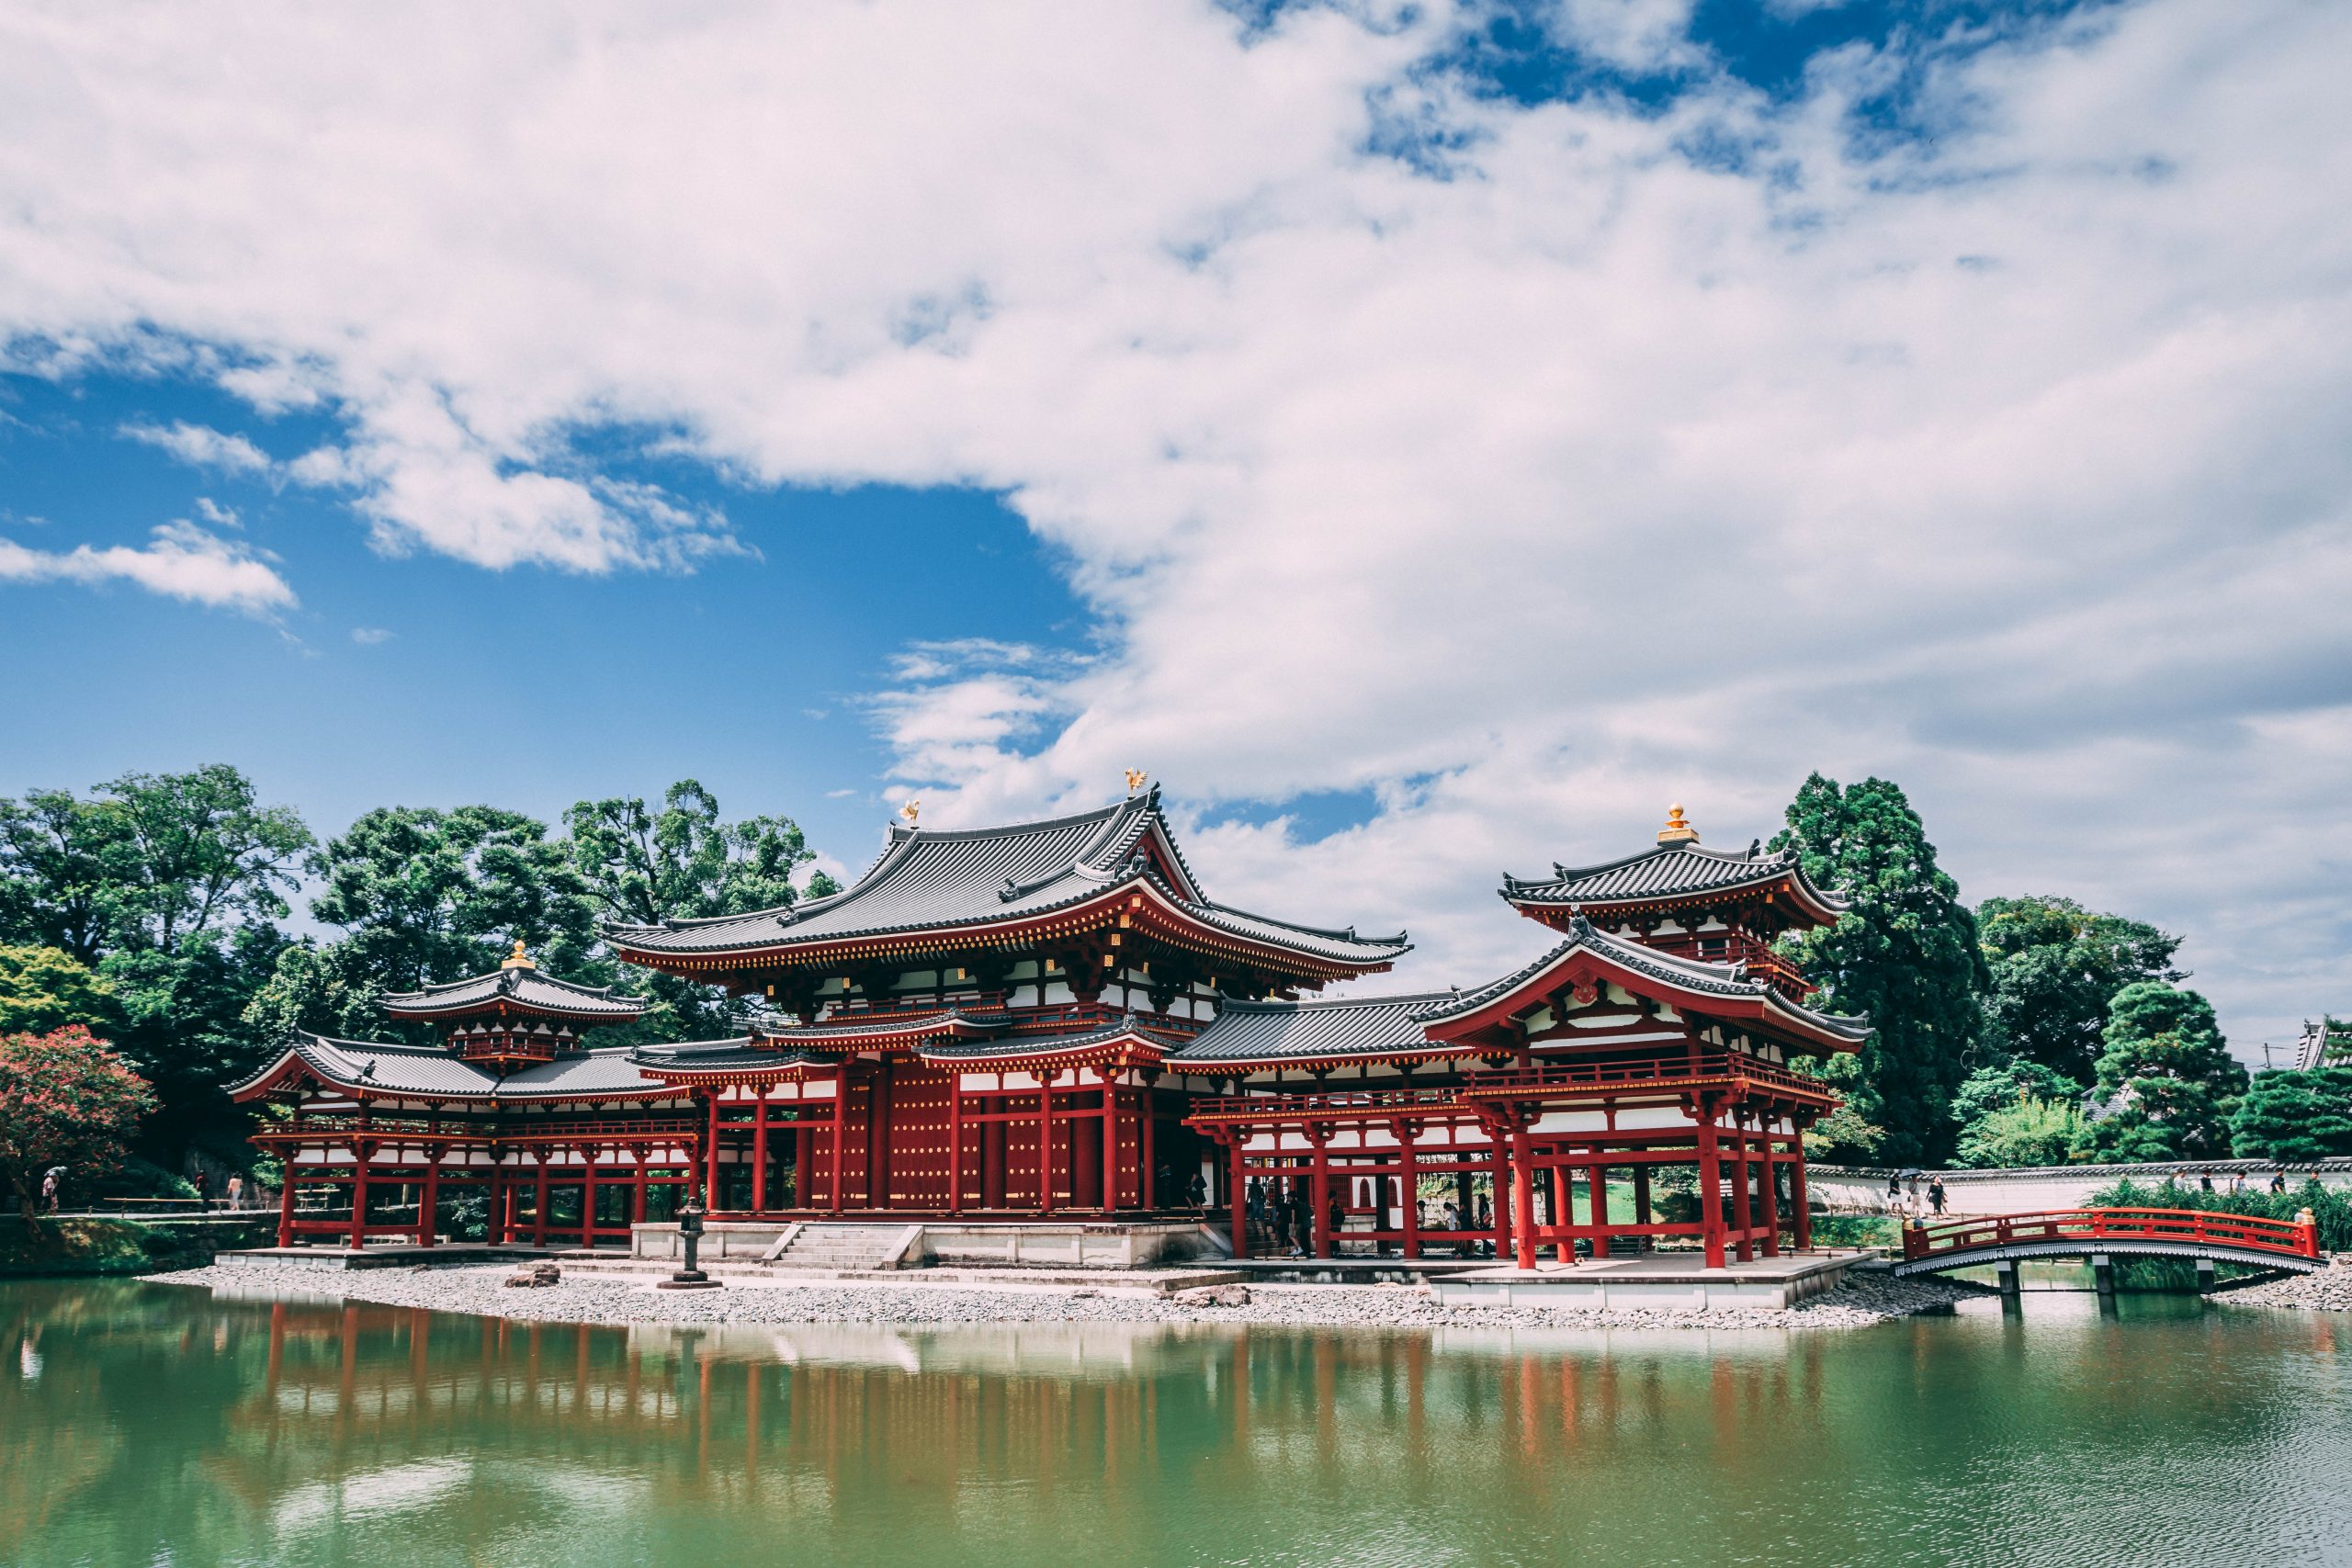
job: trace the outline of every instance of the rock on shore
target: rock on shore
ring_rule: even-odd
[[[994,1290],[910,1282],[750,1285],[701,1292],[659,1293],[636,1281],[571,1273],[551,1285],[526,1291],[504,1288],[511,1270],[501,1265],[345,1271],[217,1266],[149,1277],[158,1282],[222,1287],[224,1293],[305,1295],[528,1320],[597,1323],[866,1323],[912,1325],[1102,1322],[1146,1324],[1248,1324],[1377,1328],[1476,1327],[1626,1327],[1711,1330],[1852,1328],[1947,1306],[1972,1292],[1939,1282],[1862,1275],[1838,1289],[1786,1310],[1666,1311],[1443,1306],[1419,1287],[1353,1285],[1250,1285],[1243,1305],[1211,1304],[1092,1286]]]
[[[2305,1275],[2290,1275],[2258,1285],[2219,1292],[2210,1299],[2231,1305],[2297,1308],[2322,1311],[2352,1311],[2352,1258],[2339,1256],[2325,1269]]]

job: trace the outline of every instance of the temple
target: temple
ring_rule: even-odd
[[[1836,920],[1844,906],[1786,855],[1704,850],[1679,807],[1643,853],[1501,887],[1513,909],[1556,931],[1558,945],[1518,971],[1470,990],[1323,997],[1325,987],[1389,970],[1408,942],[1250,914],[1209,898],[1179,848],[1154,787],[1092,813],[953,832],[893,825],[880,856],[842,893],[763,912],[607,930],[616,957],[760,999],[763,1024],[741,1039],[598,1048],[588,1032],[639,1018],[646,1002],[539,973],[520,944],[498,972],[383,998],[386,1012],[442,1032],[431,1047],[297,1036],[236,1094],[280,1107],[257,1137],[287,1162],[279,1241],[437,1240],[470,1201],[491,1243],[594,1247],[667,1218],[689,1189],[720,1217],[808,1222],[889,1216],[982,1225],[1204,1220],[1237,1257],[1285,1232],[1302,1252],[1492,1253],[1532,1268],[1546,1247],[1562,1261],[1667,1246],[1697,1247],[1711,1264],[1809,1246],[1802,1132],[1837,1101],[1806,1064],[1859,1047],[1868,1025],[1807,1007],[1812,986],[1773,949],[1777,935]],[[1611,1212],[1611,1177],[1631,1212]]]

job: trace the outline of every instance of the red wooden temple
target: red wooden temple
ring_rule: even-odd
[[[596,1050],[582,1033],[639,1016],[645,1003],[538,973],[520,949],[501,971],[384,999],[388,1012],[447,1029],[435,1048],[297,1037],[237,1094],[282,1106],[258,1138],[288,1161],[280,1242],[400,1235],[431,1246],[452,1195],[485,1197],[491,1241],[594,1245],[667,1216],[690,1182],[716,1213],[751,1218],[896,1215],[1008,1224],[1076,1216],[1108,1222],[1209,1210],[1249,1251],[1251,1196],[1311,1211],[1313,1251],[1491,1247],[1531,1267],[1546,1246],[1565,1259],[1688,1236],[1714,1261],[1807,1245],[1801,1132],[1836,1100],[1800,1064],[1859,1045],[1867,1026],[1806,1008],[1809,987],[1770,946],[1781,931],[1835,920],[1842,905],[1782,856],[1703,850],[1677,808],[1656,847],[1624,860],[1504,885],[1504,897],[1564,940],[1525,969],[1471,991],[1322,998],[1323,986],[1389,969],[1407,940],[1296,925],[1212,902],[1184,860],[1152,790],[1093,813],[972,831],[892,827],[883,853],[845,892],[784,909],[606,931],[618,957],[765,999],[773,1023],[742,1039]],[[1571,1201],[1576,1179],[1604,1194],[1612,1172],[1631,1183],[1632,1219]],[[1424,1224],[1419,1198],[1452,1194],[1457,1219]],[[335,1197],[332,1217],[312,1218],[301,1189]],[[1716,1194],[1669,1217],[1668,1191]]]

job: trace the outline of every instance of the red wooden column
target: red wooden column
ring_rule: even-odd
[[[706,1168],[704,1208],[715,1213],[718,1208],[719,1176],[719,1089],[714,1088],[708,1095],[708,1116],[706,1136],[705,1157]]]
[[[1741,1262],[1752,1261],[1755,1257],[1751,1200],[1752,1169],[1743,1120],[1736,1111],[1731,1134],[1734,1172],[1731,1191],[1735,1258]]]
[[[1157,1089],[1149,1076],[1157,1070],[1146,1068],[1146,1080],[1140,1092],[1139,1132],[1140,1171],[1139,1179],[1139,1206],[1147,1212],[1157,1210],[1156,1156],[1156,1121]]]
[[[1051,1214],[1053,1203],[1052,1173],[1052,1078],[1056,1076],[1051,1069],[1041,1065],[1037,1075],[1040,1086],[1039,1156],[1039,1210],[1041,1216]]]
[[[353,1213],[348,1244],[351,1250],[360,1250],[364,1248],[368,1187],[368,1170],[369,1145],[363,1142],[356,1142],[351,1145],[354,1156]]]
[[[1518,1267],[1525,1270],[1536,1268],[1538,1243],[1534,1233],[1532,1170],[1528,1134],[1523,1124],[1513,1127],[1510,1135],[1511,1222]]]
[[[281,1156],[283,1168],[277,1246],[283,1247],[293,1245],[293,1222],[296,1160],[299,1148],[287,1145]]]
[[[1804,1154],[1802,1143],[1803,1118],[1792,1118],[1792,1158],[1790,1162],[1793,1241],[1794,1247],[1800,1252],[1810,1250],[1812,1244]]]
[[[1699,1165],[1698,1189],[1705,1267],[1713,1269],[1724,1267],[1725,1256],[1721,1189],[1722,1176],[1713,1100],[1705,1097],[1697,1101],[1694,1115],[1697,1125]]]
[[[582,1145],[580,1151],[583,1160],[583,1174],[582,1201],[582,1247],[593,1249],[595,1220],[596,1174],[595,1162],[598,1151],[595,1145]]]
[[[646,1201],[650,1149],[646,1145],[631,1145],[634,1168],[632,1183],[631,1213],[631,1226],[646,1223]],[[632,1251],[634,1251],[634,1241],[632,1236]]]
[[[422,1247],[432,1247],[435,1243],[437,1218],[437,1200],[441,1161],[446,1152],[445,1145],[427,1145],[427,1164],[421,1192],[416,1244]]]
[[[952,1215],[960,1214],[963,1196],[964,1148],[962,1070],[950,1064],[950,1132],[948,1174],[948,1213]]]
[[[849,1064],[845,1059],[836,1070],[834,1105],[830,1157],[830,1211],[838,1215],[842,1210],[843,1152]]]
[[[1230,1130],[1230,1193],[1232,1256],[1238,1259],[1249,1256],[1250,1240],[1247,1229],[1245,1145],[1247,1139],[1246,1129],[1235,1125]]]
[[[1768,1111],[1758,1117],[1758,1152],[1760,1156],[1761,1178],[1760,1197],[1764,1232],[1761,1241],[1763,1256],[1779,1257],[1779,1197],[1773,1147],[1772,1119]]]
[[[1589,1202],[1593,1230],[1591,1251],[1596,1261],[1605,1261],[1608,1256],[1609,1227],[1607,1189],[1607,1168],[1604,1164],[1597,1162],[1590,1167],[1589,1175]]]
[[[1306,1128],[1313,1151],[1309,1188],[1314,1257],[1326,1259],[1331,1256],[1331,1237],[1329,1231],[1329,1201],[1328,1129],[1310,1122]]]
[[[1107,1218],[1118,1206],[1118,1138],[1119,1127],[1117,1075],[1114,1068],[1106,1066],[1099,1069],[1103,1081],[1102,1170],[1102,1210]]]
[[[767,1207],[768,1168],[767,1156],[768,1145],[769,1086],[763,1083],[756,1099],[752,1161],[752,1211],[756,1215],[765,1214]]]
[[[1402,1256],[1408,1259],[1419,1257],[1418,1176],[1417,1124],[1407,1121],[1392,1122],[1392,1133],[1398,1142],[1402,1170],[1398,1179],[1401,1200]]]

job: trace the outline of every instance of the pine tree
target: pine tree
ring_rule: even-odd
[[[2112,999],[2096,1084],[2110,1109],[2089,1127],[2089,1148],[2100,1157],[2128,1163],[2227,1156],[2230,1148],[2229,1120],[2248,1080],[2245,1068],[2230,1055],[2210,1004],[2199,993],[2148,980],[2127,987]]]
[[[1927,1163],[1948,1158],[1955,1143],[1952,1100],[1982,1024],[1981,993],[1990,982],[1973,917],[1959,899],[1957,886],[1937,864],[1936,852],[1900,786],[1871,777],[1847,788],[1815,773],[1801,787],[1771,847],[1795,849],[1809,878],[1845,893],[1852,907],[1834,926],[1786,939],[1791,955],[1823,988],[1815,1005],[1869,1015],[1875,1032],[1838,1086],[1862,1121],[1886,1130],[1877,1158],[1885,1163]]]

